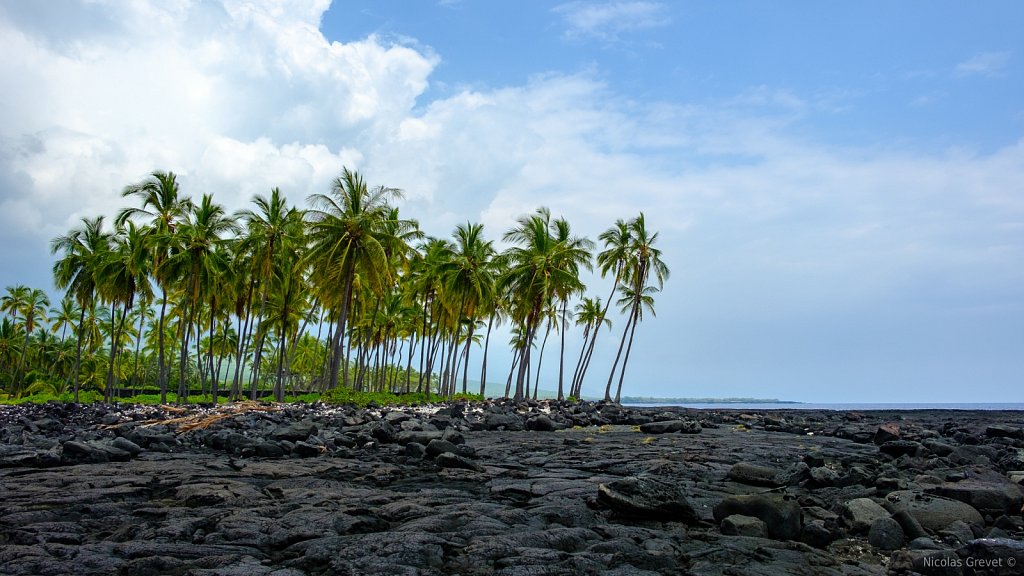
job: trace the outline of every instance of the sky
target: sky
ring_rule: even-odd
[[[495,241],[520,217],[544,205],[592,240],[616,221],[643,212],[672,273],[636,336],[623,394],[662,397],[757,397],[812,402],[1024,402],[1024,34],[1024,4],[1016,1],[962,2],[673,1],[325,0],[54,0],[46,2],[0,0],[0,287],[25,284],[55,292],[49,242],[87,217],[112,214],[126,205],[119,192],[156,169],[179,173],[183,192],[197,198],[207,192],[233,212],[277,185],[294,204],[325,190],[344,166],[361,172],[369,183],[405,189],[402,210],[431,235],[445,238],[462,221],[480,222]],[[613,330],[601,335],[584,394],[601,395],[624,322],[616,315]],[[492,347],[490,379],[503,381],[510,354]],[[542,389],[557,386],[557,346],[542,367]],[[610,279],[588,276],[588,294],[608,298]],[[575,358],[581,336],[572,330],[566,336],[567,357]]]

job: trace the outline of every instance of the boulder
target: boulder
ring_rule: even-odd
[[[546,415],[542,414],[533,417],[527,420],[526,425],[526,430],[548,432],[557,430],[560,427],[550,418]]]
[[[695,523],[698,519],[697,513],[684,493],[677,485],[651,478],[631,476],[598,485],[597,501],[618,514],[627,517],[655,520]]]
[[[435,459],[435,463],[442,468],[450,468],[463,469],[482,472],[483,468],[472,461],[462,456],[449,452],[445,452],[438,455]]]
[[[425,450],[427,457],[434,458],[445,452],[449,452],[454,454],[457,453],[457,449],[456,445],[446,440],[440,439],[433,439],[426,445]]]
[[[840,474],[831,468],[823,466],[810,468],[810,477],[814,484],[821,487],[833,486],[840,480]]]
[[[905,536],[902,528],[898,522],[889,516],[875,520],[872,524],[868,533],[868,542],[877,549],[889,551],[901,548],[904,542]]]
[[[660,434],[681,432],[685,426],[684,420],[674,419],[672,420],[651,422],[640,425],[640,432],[647,434]]]
[[[892,440],[884,443],[879,446],[879,452],[895,457],[906,455],[911,456],[916,456],[924,448],[921,444],[917,442],[906,440]]]
[[[778,480],[779,472],[777,469],[745,462],[740,462],[732,466],[727,474],[728,478],[736,482],[743,484],[755,486],[776,487],[781,485]]]
[[[766,524],[768,537],[779,540],[794,540],[800,535],[802,524],[801,510],[798,503],[778,495],[770,494],[756,494],[754,495],[734,495],[726,498],[714,507],[713,514],[716,521],[720,523],[725,518],[734,514],[739,514],[759,518]]]
[[[737,514],[725,517],[721,522],[720,529],[722,534],[727,535],[733,535],[753,537],[765,537],[767,534],[767,525],[759,518]]]
[[[985,435],[991,438],[1001,438],[1024,439],[1024,429],[1015,426],[1004,424],[994,424],[986,427]]]
[[[969,524],[984,525],[984,520],[979,511],[968,504],[958,501],[917,491],[893,491],[885,497],[884,504],[885,508],[893,513],[904,510],[916,519],[924,529],[934,532],[942,530],[955,521],[961,520]]]
[[[983,514],[990,514],[994,517],[1004,514],[1019,514],[1024,503],[1024,495],[1018,485],[1007,482],[1000,483],[967,480],[958,482],[949,482],[927,488],[926,493],[934,494],[969,504]]]
[[[891,514],[878,503],[869,498],[859,498],[848,501],[841,505],[841,517],[852,533],[867,533],[875,521],[881,518],[888,518]]]
[[[977,574],[988,574],[996,576],[1019,576],[1024,570],[1024,541],[1005,538],[986,538],[972,540],[957,551],[960,557],[965,559],[969,558]]]
[[[880,425],[874,434],[873,441],[876,445],[881,445],[887,442],[899,440],[901,439],[901,433],[899,425],[895,423],[886,423]]]
[[[401,445],[405,445],[411,442],[415,442],[424,446],[428,445],[433,439],[442,439],[442,432],[437,431],[403,430],[396,435],[396,442]]]
[[[484,419],[483,423],[486,430],[493,430],[520,431],[524,430],[523,420],[517,414],[497,413],[489,413]]]
[[[316,425],[312,420],[307,419],[281,426],[275,429],[271,435],[274,440],[287,440],[292,442],[308,440],[309,436],[317,434],[318,430]]]

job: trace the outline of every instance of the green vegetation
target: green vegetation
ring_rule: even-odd
[[[614,380],[619,400],[636,330],[669,275],[642,214],[628,221],[621,220],[599,237],[605,249],[595,256],[601,275],[614,277],[610,298],[587,297],[579,274],[594,267],[593,241],[573,234],[569,222],[544,208],[519,218],[502,237],[509,247],[499,252],[479,223],[457,225],[450,239],[428,237],[396,207],[404,192],[383,186],[369,187],[359,173],[344,169],[326,193],[310,196],[306,210],[289,203],[279,188],[253,198],[251,208],[230,215],[209,194],[196,201],[182,194],[175,174],[161,171],[123,189],[129,204],[110,220],[100,214],[52,240],[54,284],[65,293],[53,306],[44,291],[20,285],[7,287],[0,301],[0,387],[4,401],[91,400],[177,403],[261,399],[369,403],[418,403],[440,398],[470,397],[468,368],[475,343],[482,351],[479,397],[484,394],[493,327],[510,323],[514,357],[505,382],[505,397],[536,397],[544,355],[558,354],[558,398],[579,398],[601,327],[612,328],[606,314],[615,295],[626,320],[604,396],[610,400]],[[565,357],[565,333],[574,324],[582,328],[583,343],[571,372]],[[558,352],[547,351],[552,331],[558,333]]]
[[[329,404],[352,405],[363,407],[373,404],[379,406],[406,406],[430,403],[425,394],[412,393],[408,394],[396,394],[388,392],[355,392],[349,389],[340,388],[321,394],[313,393],[294,396],[285,396],[284,402],[301,402],[310,404],[320,402]],[[68,392],[63,394],[37,393],[14,398],[0,396],[0,405],[15,405],[25,403],[43,403],[53,401],[69,403],[74,401],[73,393]],[[120,402],[144,405],[158,405],[163,403],[159,393],[139,394],[118,399]],[[81,391],[79,401],[85,403],[101,401],[105,399],[100,391]],[[197,404],[212,404],[212,395],[193,394],[182,403]],[[481,395],[456,393],[450,400],[479,401],[484,399]],[[177,395],[173,392],[167,394],[167,400],[172,403],[178,403]],[[223,404],[229,400],[221,395],[217,402]]]

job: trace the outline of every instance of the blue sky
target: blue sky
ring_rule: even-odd
[[[553,2],[268,0],[264,2],[0,2],[0,286],[23,283],[50,288],[48,241],[85,216],[114,213],[121,204],[118,191],[154,169],[174,170],[194,197],[209,191],[231,210],[278,185],[295,201],[322,190],[343,165],[358,169],[371,181],[407,190],[406,210],[433,235],[446,236],[459,221],[481,221],[495,239],[520,215],[546,204],[592,239],[614,221],[643,211],[659,236],[673,275],[656,302],[658,314],[639,329],[624,393],[663,396],[755,396],[819,402],[1024,401],[1024,138],[1024,6],[1017,2]],[[623,321],[618,318],[584,392],[598,394]],[[594,277],[587,292],[607,296],[608,282]],[[553,389],[554,362],[548,360],[543,379]],[[566,348],[575,351],[579,336],[570,332]]]

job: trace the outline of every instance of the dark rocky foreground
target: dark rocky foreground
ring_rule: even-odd
[[[250,575],[347,574],[691,574],[754,575],[783,574],[1024,574],[1024,522],[1021,515],[1024,460],[1024,413],[937,411],[842,413],[784,410],[761,412],[625,409],[610,405],[527,404],[449,405],[441,409],[370,409],[252,405],[180,412],[156,408],[48,405],[0,408],[0,574]]]

